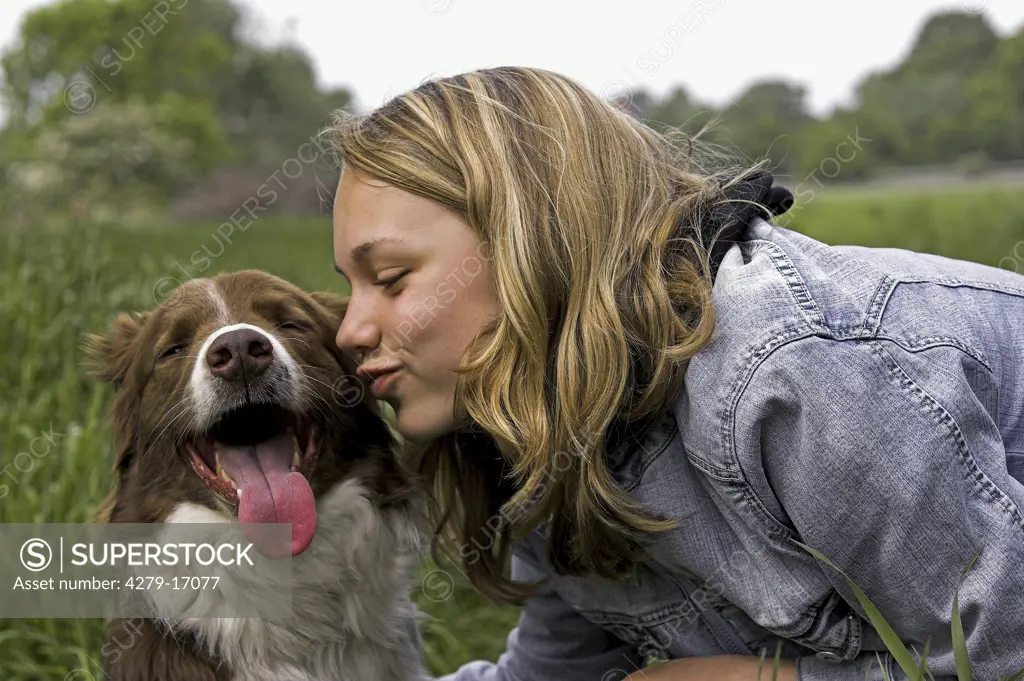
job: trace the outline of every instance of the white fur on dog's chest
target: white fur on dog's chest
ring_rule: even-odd
[[[165,622],[174,630],[191,632],[212,657],[224,660],[235,672],[235,681],[407,681],[424,678],[418,632],[419,614],[409,596],[409,588],[415,579],[420,555],[420,537],[410,516],[399,511],[382,512],[370,501],[357,481],[346,480],[317,502],[317,531],[308,549],[292,558],[290,582],[294,619],[288,622],[247,619],[194,619]],[[169,524],[235,522],[219,512],[197,504],[180,504],[165,521]],[[219,593],[207,592],[201,598],[220,598]],[[275,589],[272,582],[259,588]],[[188,567],[181,567],[182,576],[187,576]]]

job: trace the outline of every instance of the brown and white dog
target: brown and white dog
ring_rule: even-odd
[[[109,334],[89,337],[87,349],[93,361],[93,375],[117,386],[112,411],[117,466],[115,487],[96,518],[103,523],[291,523],[290,585],[294,616],[290,620],[154,617],[132,627],[125,619],[111,620],[103,653],[111,681],[400,681],[423,678],[418,612],[409,595],[423,546],[420,500],[397,458],[395,436],[371,398],[362,399],[353,363],[335,347],[334,336],[345,310],[345,299],[324,293],[309,293],[264,272],[249,270],[184,283],[153,311],[118,315]],[[346,400],[337,399],[340,384]],[[285,585],[265,584],[271,590]]]

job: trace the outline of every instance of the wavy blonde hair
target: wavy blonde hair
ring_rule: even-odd
[[[538,68],[499,67],[429,81],[364,115],[337,112],[326,134],[342,166],[446,206],[469,225],[487,247],[501,309],[500,319],[483,330],[466,352],[455,400],[472,425],[425,444],[407,444],[412,467],[432,493],[436,533],[431,550],[436,561],[439,549],[461,568],[478,590],[496,602],[521,603],[536,587],[510,581],[505,572],[511,543],[544,521],[550,522],[547,558],[558,573],[623,577],[642,556],[646,535],[674,527],[674,522],[647,514],[614,480],[606,457],[609,449],[654,422],[681,388],[687,362],[709,339],[713,330],[709,252],[716,238],[709,220],[725,189],[744,174],[682,133],[659,133],[565,76]]]

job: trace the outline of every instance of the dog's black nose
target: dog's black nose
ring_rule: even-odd
[[[221,334],[210,346],[206,354],[206,360],[212,374],[230,381],[244,380],[249,381],[262,374],[273,363],[273,351],[269,338],[259,331],[252,329],[238,329]]]

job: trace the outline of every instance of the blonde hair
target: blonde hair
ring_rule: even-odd
[[[499,67],[429,81],[364,115],[338,112],[326,133],[342,166],[446,206],[473,228],[487,247],[502,314],[468,348],[455,398],[472,425],[426,444],[408,445],[411,465],[434,496],[435,560],[439,548],[460,567],[478,590],[497,602],[520,603],[535,587],[513,582],[505,576],[510,543],[546,520],[550,524],[547,558],[557,572],[622,577],[642,557],[646,534],[674,527],[674,522],[646,514],[612,477],[606,454],[627,431],[642,430],[654,422],[681,388],[687,362],[709,339],[713,330],[709,252],[715,238],[711,217],[729,185],[742,176],[718,154],[680,133],[659,133],[565,76],[538,68]]]

